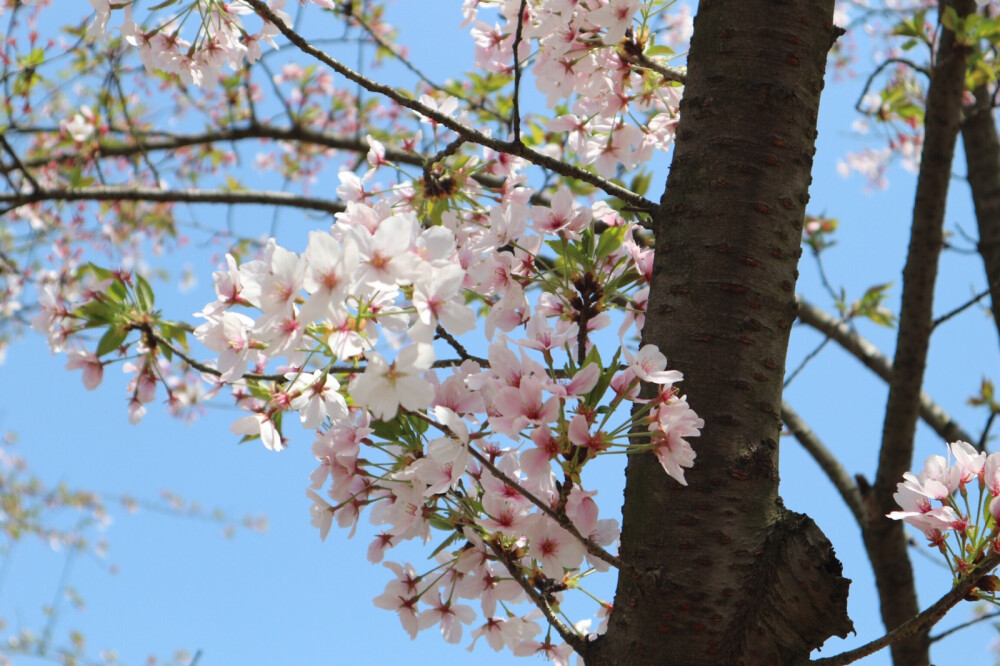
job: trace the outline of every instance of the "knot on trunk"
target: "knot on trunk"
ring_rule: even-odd
[[[851,581],[842,576],[842,567],[830,542],[814,522],[806,515],[783,510],[778,521],[774,523],[752,567],[748,573],[742,595],[745,611],[736,617],[726,633],[732,643],[725,652],[734,656],[742,664],[795,664],[807,661],[809,654],[833,635],[843,638],[855,629],[847,613],[848,589]]]

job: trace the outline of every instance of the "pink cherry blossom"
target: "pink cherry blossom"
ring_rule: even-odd
[[[572,570],[580,566],[585,552],[584,546],[566,530],[556,524],[547,516],[537,514],[525,525],[525,533],[529,540],[529,553],[539,563],[544,574],[557,580],[562,578],[565,570]]]
[[[349,391],[358,403],[364,406],[377,418],[384,420],[393,418],[401,407],[410,410],[422,409],[430,405],[433,395],[433,386],[419,375],[429,369],[434,359],[433,349],[428,345],[417,343],[401,350],[395,361],[390,364],[377,352],[368,352],[365,356],[368,363],[364,373],[355,377],[349,384]]]
[[[68,370],[74,370],[79,369],[83,370],[82,380],[84,385],[87,390],[94,390],[99,386],[103,378],[103,373],[104,363],[93,353],[87,350],[73,349],[67,353],[68,361],[65,367]]]
[[[397,578],[388,583],[384,592],[373,600],[375,605],[380,608],[396,611],[399,616],[401,624],[411,638],[415,638],[420,629],[417,614],[417,608],[420,578],[413,567],[409,563],[404,567],[393,562],[385,562],[384,565],[394,572]]]
[[[705,422],[689,407],[685,397],[671,399],[656,408],[655,419],[648,426],[653,435],[654,452],[667,474],[683,485],[687,485],[682,468],[691,468],[697,455],[685,438],[699,436]]]

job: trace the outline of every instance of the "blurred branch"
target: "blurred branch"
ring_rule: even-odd
[[[931,643],[939,641],[953,634],[979,623],[995,619],[1000,617],[1000,611],[995,611],[975,618],[966,622],[960,624],[930,638]]]
[[[78,188],[43,188],[29,194],[0,194],[0,205],[7,204],[0,211],[1,216],[21,206],[46,201],[128,201],[179,202],[195,204],[248,204],[271,205],[333,213],[344,212],[345,205],[338,201],[276,191],[228,190],[209,190],[187,189],[174,190],[143,187],[113,186],[94,186]]]
[[[1000,302],[1000,141],[991,109],[993,101],[987,86],[981,86],[975,92],[976,104],[967,114],[962,126],[962,135],[967,167],[967,176],[972,196],[978,229],[979,239],[975,246],[982,259],[989,286],[994,315]],[[1000,335],[1000,319],[994,316],[994,322]]]

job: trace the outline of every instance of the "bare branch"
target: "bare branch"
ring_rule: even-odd
[[[41,189],[38,183],[33,176],[26,165],[20,160],[17,154],[4,137],[3,134],[0,134],[0,144],[11,157],[13,164],[13,168],[4,168],[3,173],[6,175],[12,170],[20,171],[31,186],[34,193]]]
[[[912,216],[911,231],[903,273],[901,300],[895,349],[875,478],[871,492],[865,494],[869,527],[863,531],[864,542],[874,570],[883,621],[888,629],[909,625],[919,608],[904,528],[899,522],[886,523],[883,516],[896,508],[893,492],[900,478],[912,465],[917,423],[920,417],[921,398],[932,327],[934,294],[943,242],[944,218],[956,143],[960,126],[968,55],[971,51],[960,42],[953,31],[943,25],[926,98],[923,142]],[[893,660],[899,663],[922,663],[927,661],[929,647],[928,624],[900,637],[892,646]],[[954,11],[960,20],[976,11],[974,0],[941,0],[941,11]]]
[[[356,22],[372,39],[378,46],[390,54],[406,68],[432,89],[442,91],[467,103],[471,106],[488,114],[498,120],[506,123],[507,119],[503,117],[493,109],[487,107],[484,100],[478,101],[469,98],[454,89],[447,89],[442,85],[435,82],[431,79],[390,43],[383,38],[363,17],[346,9],[349,19]]]
[[[982,622],[992,620],[1000,617],[1000,611],[995,611],[972,619],[966,622],[962,623],[930,638],[931,643],[939,641],[953,634]]]
[[[860,492],[855,482],[833,453],[827,448],[809,426],[789,404],[782,401],[782,419],[790,431],[820,466],[839,492],[860,526],[864,530],[866,523],[866,513]]]
[[[244,127],[232,127],[191,134],[157,132],[153,133],[118,129],[113,129],[134,138],[136,142],[124,142],[104,139],[92,144],[95,153],[63,152],[25,160],[23,164],[28,168],[57,164],[80,164],[99,157],[128,157],[156,151],[167,151],[192,146],[246,140],[269,140],[295,142],[363,154],[370,150],[368,143],[355,137],[347,137],[297,126],[281,127],[265,124],[252,124]],[[385,154],[388,162],[424,167],[428,160],[436,161],[453,154],[464,140],[460,139],[446,147],[447,153],[441,152],[429,158],[421,154],[386,147]],[[476,173],[471,177],[484,187],[498,189],[503,187],[503,179],[483,173]],[[9,133],[35,133],[58,132],[58,128],[36,127],[10,128]],[[0,175],[19,170],[19,164],[0,163]],[[548,198],[536,193],[531,202],[536,205],[550,205]]]
[[[936,318],[931,324],[935,328],[968,309],[979,302],[991,293],[991,289],[986,289],[952,310]]]
[[[370,148],[366,141],[353,137],[347,137],[309,129],[301,126],[279,127],[267,124],[253,124],[243,127],[227,127],[200,133],[189,134],[158,132],[142,132],[137,130],[123,129],[112,130],[128,134],[135,141],[131,143],[103,139],[93,144],[96,157],[132,156],[147,151],[163,151],[218,142],[231,142],[250,139],[261,139],[305,143],[327,148],[362,153],[367,153]],[[23,161],[26,166],[33,167],[62,163],[77,163],[88,160],[90,156],[73,150]],[[387,147],[386,156],[389,161],[419,166],[424,162],[424,156]],[[9,133],[35,133],[58,132],[57,128],[39,127],[10,128]],[[13,165],[0,165],[0,171],[8,172],[14,169]]]
[[[876,77],[884,71],[889,65],[900,64],[907,66],[917,72],[929,77],[931,72],[926,68],[918,65],[910,60],[903,58],[889,58],[883,62],[870,74],[863,87],[855,106],[855,110],[864,114],[868,113],[862,107],[863,101]]]
[[[462,360],[471,360],[483,366],[489,366],[489,360],[470,354],[465,348],[454,336],[441,326],[439,324],[436,330],[435,337],[445,340],[454,350]]]

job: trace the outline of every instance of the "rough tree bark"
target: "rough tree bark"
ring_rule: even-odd
[[[789,331],[796,317],[795,283],[816,133],[816,120],[827,54],[838,33],[832,23],[833,0],[702,0],[697,13],[674,158],[655,224],[656,256],[643,342],[659,344],[675,367],[685,373],[684,392],[706,423],[702,436],[694,442],[698,457],[686,488],[666,478],[653,455],[632,456],[627,467],[621,555],[640,575],[621,575],[608,631],[586,656],[588,664],[787,664],[801,662],[831,635],[845,636],[853,627],[845,612],[848,586],[830,543],[808,517],[785,510],[778,495],[778,449],[782,384]]]
[[[976,215],[979,238],[977,248],[983,260],[994,314],[1000,306],[1000,141],[992,113],[993,97],[984,85],[976,91],[976,105],[967,114],[962,126],[962,134],[967,166],[967,172]],[[993,317],[1000,335],[1000,318]]]

